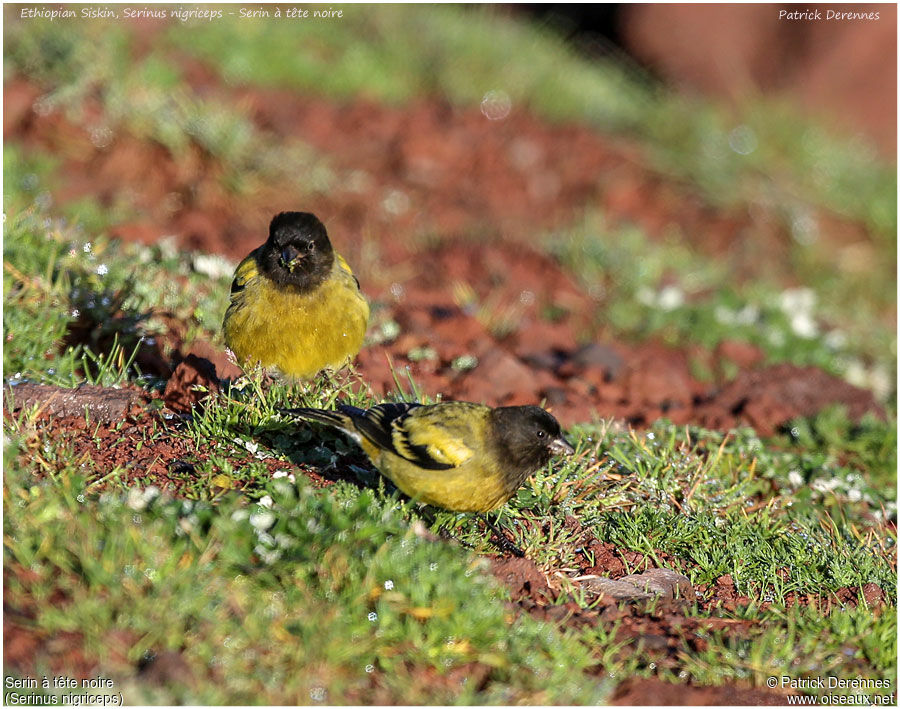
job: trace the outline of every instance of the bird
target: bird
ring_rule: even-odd
[[[225,343],[244,370],[258,365],[267,371],[288,379],[309,380],[324,369],[339,369],[356,356],[361,348],[368,324],[369,306],[349,265],[332,247],[325,226],[313,213],[288,211],[277,214],[270,222],[268,240],[247,255],[236,268],[231,286],[230,303],[224,316],[223,329]]]
[[[557,421],[550,413],[537,406],[514,406],[493,408],[471,402],[444,402],[431,405],[410,402],[381,404],[365,409],[340,404],[336,410],[305,408],[281,409],[282,413],[335,427],[343,431],[358,443],[376,468],[410,498],[443,509],[457,512],[484,513],[499,508],[512,497],[528,476],[546,464],[555,455],[571,455],[575,450],[564,437]]]

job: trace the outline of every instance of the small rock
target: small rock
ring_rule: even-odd
[[[515,357],[500,348],[494,347],[486,352],[476,368],[464,379],[460,388],[460,398],[478,402],[483,401],[494,404],[505,403],[514,397],[518,400],[536,404],[539,398],[534,379],[531,375],[531,370]]]
[[[861,590],[866,604],[870,607],[883,605],[884,601],[884,593],[880,586],[874,583],[869,583],[862,586]]]
[[[39,404],[46,413],[62,417],[73,416],[84,417],[86,410],[92,421],[107,423],[123,419],[139,396],[136,390],[87,385],[73,389],[27,382],[23,382],[14,386],[7,385],[5,389],[6,399],[14,402],[13,411]]]
[[[665,597],[670,599],[675,597],[693,599],[695,594],[692,585],[687,577],[670,569],[654,568],[640,574],[624,576],[619,581],[628,581],[644,591]]]
[[[616,600],[632,601],[643,600],[648,600],[652,598],[654,594],[640,590],[635,584],[627,581],[617,580],[606,578],[595,578],[593,579],[586,579],[581,582],[582,588],[589,593],[611,597]]]
[[[680,598],[693,599],[695,595],[693,587],[687,577],[669,569],[663,569],[655,568],[642,573],[624,576],[616,580],[605,578],[586,579],[582,583],[582,587],[590,592],[611,596],[617,600],[625,600],[629,601],[644,600],[660,596],[667,599]]]
[[[594,368],[603,370],[605,377],[609,380],[616,379],[624,367],[625,362],[621,355],[611,347],[600,343],[592,342],[582,346],[572,353],[571,360],[577,366],[584,369]]]

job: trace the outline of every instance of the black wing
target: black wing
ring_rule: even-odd
[[[425,469],[432,470],[446,470],[455,466],[437,461],[429,454],[425,446],[411,444],[402,424],[412,411],[420,407],[419,403],[394,403],[378,405],[367,410],[340,404],[338,409],[349,416],[360,433],[376,445]]]

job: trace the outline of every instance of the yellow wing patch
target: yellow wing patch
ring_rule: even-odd
[[[449,430],[432,422],[421,422],[413,418],[394,422],[392,426],[392,443],[401,456],[414,460],[422,457],[423,452],[436,463],[456,467],[471,459],[474,453],[462,440]],[[422,423],[426,425],[416,425]]]
[[[336,261],[338,268],[352,278],[355,283],[357,290],[361,290],[359,279],[354,275],[351,268],[344,258],[339,254],[335,253]]]
[[[353,275],[352,269],[344,258],[339,254],[335,253],[336,260],[340,268],[347,272],[348,274]]]
[[[231,291],[232,299],[237,294],[244,290],[248,282],[249,282],[258,276],[258,269],[255,257],[258,249],[250,253],[236,268],[231,286]]]

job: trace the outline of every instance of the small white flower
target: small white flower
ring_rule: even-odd
[[[817,240],[819,233],[819,227],[815,217],[808,213],[801,213],[794,218],[791,224],[791,232],[792,236],[796,242],[802,245],[808,245],[813,243]]]
[[[272,508],[273,504],[273,499],[268,495],[264,495],[258,502],[259,505],[266,508]]]
[[[397,189],[389,191],[382,202],[382,208],[388,213],[395,216],[405,213],[410,208],[410,198],[404,191]]]
[[[681,307],[684,303],[684,294],[682,290],[676,286],[671,285],[663,288],[658,297],[658,304],[659,308],[665,311],[670,311]]]
[[[782,311],[789,315],[799,312],[810,314],[814,308],[816,301],[816,294],[811,288],[795,288],[783,291],[780,297],[780,307]]]
[[[385,581],[384,586],[385,590],[393,590],[394,586],[394,584],[392,580],[389,580]]]
[[[779,328],[771,327],[767,330],[766,337],[773,346],[779,347],[785,344],[785,335]]]
[[[265,530],[272,526],[275,521],[275,515],[270,512],[260,512],[251,514],[249,519],[251,526],[259,530]]]
[[[743,155],[747,155],[755,151],[758,146],[758,140],[755,131],[748,125],[742,124],[733,129],[730,133],[728,138],[729,146],[734,152]]]
[[[858,359],[853,358],[847,363],[844,372],[844,379],[855,386],[862,387],[866,387],[868,380],[868,373],[862,362]]]
[[[848,491],[847,496],[848,494],[848,499],[852,502],[859,502],[862,498],[862,494],[860,490],[855,488],[853,488]]]
[[[802,475],[799,471],[795,470],[791,470],[788,475],[788,480],[791,486],[795,488],[802,486],[804,483],[804,479]]]
[[[129,490],[128,497],[126,502],[127,506],[136,511],[142,511],[160,494],[159,489],[155,486],[150,486],[145,489],[133,488]]]
[[[811,483],[811,487],[816,490],[823,493],[829,492],[835,489],[840,484],[840,480],[837,478],[831,478],[829,481],[823,478],[819,478]]]
[[[886,368],[877,365],[872,368],[869,374],[869,385],[877,397],[883,400],[887,400],[891,392],[892,386],[892,377]]]
[[[809,339],[815,337],[818,333],[818,326],[810,315],[805,312],[798,312],[791,316],[791,328],[795,334],[801,337]]]
[[[837,350],[845,347],[847,340],[847,336],[843,331],[836,329],[830,331],[825,335],[824,340],[825,345],[831,349]]]
[[[739,311],[736,316],[736,323],[743,325],[752,325],[758,321],[760,314],[759,308],[753,304],[748,304]]]
[[[259,447],[258,443],[250,441],[246,441],[239,437],[236,437],[232,439],[234,443],[244,448],[252,454],[256,453]]]
[[[717,322],[728,325],[733,324],[736,320],[736,315],[731,309],[723,305],[716,305],[714,309],[714,316]]]

